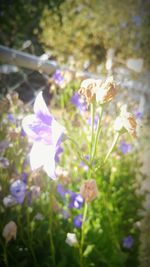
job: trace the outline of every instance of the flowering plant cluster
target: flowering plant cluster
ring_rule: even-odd
[[[135,195],[136,183],[136,174],[138,170],[137,149],[134,145],[137,135],[137,125],[136,118],[127,111],[127,106],[122,105],[118,114],[114,119],[107,111],[119,90],[112,76],[103,81],[98,79],[87,79],[82,81],[70,98],[70,102],[66,108],[61,110],[61,117],[57,114],[56,109],[50,110],[46,104],[42,91],[37,94],[33,107],[29,108],[20,103],[16,96],[15,103],[11,102],[8,113],[4,112],[1,115],[2,134],[0,136],[0,164],[1,169],[0,192],[0,215],[2,219],[0,223],[1,235],[0,241],[1,245],[0,254],[2,266],[63,266],[108,266],[123,267],[132,264],[137,267],[138,230],[134,225],[139,219],[137,211],[140,199]],[[64,81],[59,70],[52,77],[56,84],[61,86]],[[13,100],[13,95],[8,97]]]

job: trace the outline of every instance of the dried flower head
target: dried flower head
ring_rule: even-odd
[[[107,78],[105,82],[101,83],[99,83],[98,87],[97,85],[96,94],[96,101],[100,103],[101,104],[107,103],[113,100],[117,93],[116,85],[114,81],[112,75],[111,77]]]
[[[87,79],[83,81],[82,82],[80,88],[78,91],[79,94],[84,96],[85,97],[88,104],[93,102],[95,99],[95,91],[97,84],[95,79]]]
[[[85,181],[83,185],[81,186],[80,191],[80,195],[84,198],[86,202],[90,202],[96,198],[98,194],[98,190],[97,188],[96,181],[93,179]]]
[[[134,137],[136,137],[136,133],[137,123],[135,118],[131,113],[127,112],[127,106],[125,105],[124,104],[121,108],[120,116],[116,118],[114,125],[115,132],[116,131],[122,132],[127,131]]]
[[[14,221],[10,221],[9,223],[5,225],[4,229],[3,230],[2,235],[5,239],[7,243],[8,242],[13,238],[15,241],[17,232],[17,226],[15,222]]]

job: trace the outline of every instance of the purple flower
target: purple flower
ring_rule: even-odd
[[[63,78],[62,74],[60,70],[56,70],[54,74],[53,73],[53,78],[55,82],[57,85],[61,85],[64,81],[64,76]]]
[[[68,192],[68,190],[67,190],[60,184],[58,185],[57,186],[57,191],[59,195],[63,198],[65,197],[65,196]]]
[[[86,103],[81,97],[78,93],[75,93],[71,98],[71,102],[74,106],[80,110],[80,112],[83,112],[87,110],[87,104]]]
[[[73,222],[76,228],[81,228],[82,224],[82,222],[83,216],[81,215],[77,215],[76,217],[75,215]]]
[[[26,185],[28,178],[28,176],[26,172],[22,172],[22,180]]]
[[[132,145],[131,144],[127,144],[125,141],[121,141],[119,148],[122,152],[124,154],[125,154],[129,153],[132,149]]]
[[[68,207],[71,208],[75,208],[80,209],[82,206],[84,202],[84,201],[83,197],[79,194],[73,193],[75,192],[70,192],[70,202]]]
[[[56,177],[55,170],[55,157],[57,149],[60,144],[65,129],[58,123],[50,113],[46,105],[42,95],[41,91],[37,96],[35,100],[34,107],[34,113],[36,114],[26,116],[23,120],[22,124],[25,132],[28,136],[31,141],[33,141],[33,145],[31,150],[30,153],[30,163],[32,170],[42,167],[48,175],[50,177],[53,179],[57,178]]]
[[[13,115],[10,113],[8,113],[7,116],[7,118],[10,122],[15,124],[15,120]]]
[[[80,167],[83,167],[84,171],[88,171],[89,168],[88,165],[87,166],[85,162],[81,161],[79,164]],[[86,154],[85,158],[88,162],[89,160],[89,156],[87,155]]]
[[[141,112],[138,110],[136,110],[135,113],[135,117],[140,120],[144,117],[143,116],[142,112]]]
[[[128,236],[123,239],[123,247],[126,248],[130,249],[133,245],[134,241],[134,240],[131,235]]]
[[[11,184],[10,189],[10,191],[12,195],[16,200],[19,204],[22,204],[24,200],[26,193],[26,184],[20,180],[19,179],[17,180]]]

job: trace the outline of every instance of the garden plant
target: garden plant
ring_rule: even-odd
[[[140,163],[138,159],[137,130],[137,124],[136,119],[129,111],[126,103],[120,105],[117,97],[120,93],[118,84],[114,81],[113,77],[109,77],[104,80],[96,79],[86,79],[74,81],[64,85],[64,78],[58,70],[53,77],[54,90],[59,87],[59,95],[53,95],[53,102],[48,105],[43,92],[38,92],[33,105],[23,104],[15,93],[7,95],[7,101],[1,105],[0,148],[0,267],[7,267],[57,267],[79,267],[138,267],[139,230],[137,226],[139,219],[138,211],[141,199],[136,195],[136,177],[140,167]]]

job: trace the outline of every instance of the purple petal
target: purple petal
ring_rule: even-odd
[[[34,103],[34,112],[38,118],[46,124],[51,125],[52,120],[53,118],[48,109],[42,95],[42,92],[40,92],[37,96]]]

